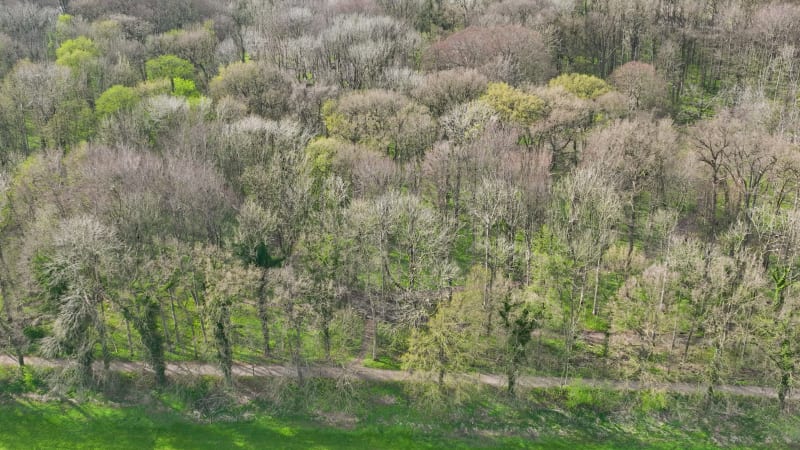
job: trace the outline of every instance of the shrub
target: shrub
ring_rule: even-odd
[[[641,392],[639,397],[640,399],[640,403],[639,408],[643,413],[648,414],[667,410],[668,406],[668,397],[665,391],[661,390],[647,390]]]

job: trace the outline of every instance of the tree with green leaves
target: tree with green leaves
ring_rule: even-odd
[[[433,377],[441,391],[445,390],[445,377],[449,374],[456,374],[469,371],[484,351],[488,349],[487,340],[482,335],[484,329],[483,290],[482,278],[486,276],[481,269],[473,269],[467,280],[467,284],[464,290],[453,293],[438,303],[435,310],[423,327],[414,329],[409,339],[408,350],[403,356],[403,367],[425,377]]]
[[[145,66],[146,75],[148,80],[167,79],[170,81],[171,91],[175,93],[176,87],[184,80],[193,82],[195,77],[195,69],[191,62],[171,54],[166,54],[146,61]]]
[[[502,331],[505,336],[503,350],[503,356],[507,381],[507,392],[513,395],[515,392],[517,377],[520,368],[527,356],[528,345],[532,339],[532,332],[541,326],[544,315],[543,307],[518,298],[519,293],[508,290],[503,295],[498,313]]]
[[[611,91],[611,87],[603,80],[592,75],[573,73],[568,74],[563,74],[550,80],[548,84],[551,87],[559,86],[580,98],[593,100]]]
[[[141,97],[137,91],[133,88],[120,85],[116,85],[111,87],[100,95],[95,102],[95,110],[100,117],[104,117],[119,112],[126,112],[131,110],[140,102]]]
[[[309,300],[315,314],[316,324],[320,331],[326,359],[331,359],[332,344],[331,325],[337,310],[343,307],[348,294],[354,286],[357,275],[352,252],[355,244],[346,229],[345,207],[349,199],[346,183],[338,176],[330,176],[321,181],[319,189],[320,204],[312,213],[309,219],[309,225],[298,245],[298,264],[309,277],[310,285]]]
[[[264,208],[253,199],[248,199],[239,211],[237,233],[235,239],[235,246],[238,254],[248,263],[257,268],[260,274],[256,292],[257,312],[261,325],[261,333],[263,341],[263,355],[267,357],[271,356],[270,313],[271,299],[268,276],[268,269],[278,265],[280,261],[274,259],[270,252],[269,244],[274,233],[277,219],[271,211]]]
[[[542,99],[534,94],[525,92],[504,83],[490,83],[485,93],[480,99],[489,105],[506,121],[526,127],[545,115],[546,109],[546,105]]]
[[[56,51],[56,64],[62,65],[68,67],[76,72],[91,61],[90,60],[99,56],[100,52],[95,43],[90,39],[85,36],[80,36],[76,38],[64,41]]]

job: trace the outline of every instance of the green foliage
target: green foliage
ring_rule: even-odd
[[[559,86],[570,92],[580,98],[587,99],[595,99],[606,93],[611,92],[611,87],[603,80],[592,75],[581,74],[577,73],[563,74],[550,80],[549,85],[552,87]]]
[[[185,80],[194,80],[195,69],[191,62],[171,54],[167,54],[146,61],[145,68],[148,80],[154,80],[163,78],[170,79],[181,78]]]
[[[386,154],[396,160],[406,161],[421,157],[436,139],[437,131],[436,125],[427,108],[393,91],[375,89],[349,93],[334,101],[328,101],[322,107],[322,114],[328,133]]]
[[[599,332],[606,332],[610,329],[610,325],[607,319],[596,315],[588,315],[584,321],[584,325],[587,330]]]
[[[403,367],[423,373],[434,378],[438,376],[438,384],[442,384],[447,373],[467,371],[475,361],[487,340],[478,338],[483,328],[482,285],[479,281],[480,274],[473,274],[466,290],[453,295],[452,300],[444,300],[438,305],[436,313],[429,319],[426,329],[413,331],[409,341],[408,350],[403,357]]]
[[[199,98],[200,94],[196,87],[195,82],[190,79],[186,79],[179,77],[174,77],[173,80],[174,89],[173,93],[177,96],[181,96],[185,97],[189,99],[194,99]]]
[[[322,180],[328,177],[331,173],[333,163],[338,149],[342,148],[346,143],[336,138],[319,138],[310,142],[307,146],[305,150],[310,162],[311,168],[311,174],[317,179]]]
[[[498,313],[501,319],[501,324],[505,332],[505,355],[506,373],[508,380],[507,389],[509,393],[514,393],[516,377],[520,367],[524,361],[527,353],[527,347],[532,338],[532,333],[535,329],[540,327],[544,318],[544,310],[543,305],[535,305],[515,299],[513,292],[509,292],[504,295]]]
[[[119,111],[129,111],[140,102],[141,98],[136,89],[120,85],[115,85],[104,92],[95,102],[95,109],[99,116],[101,117],[113,114]]]
[[[95,128],[95,115],[88,103],[82,99],[76,99],[68,98],[58,104],[54,115],[49,124],[48,131],[51,138],[52,144],[67,149],[71,148],[73,144],[79,143],[87,140],[94,134]]]
[[[76,38],[64,41],[60,47],[56,51],[56,63],[68,67],[73,70],[77,71],[91,60],[100,55],[100,51],[92,40],[84,36],[80,36]]]
[[[490,83],[481,99],[495,110],[504,120],[520,124],[524,126],[528,126],[540,118],[545,114],[546,106],[544,100],[534,94],[527,93],[516,88],[512,87],[505,83]]]
[[[639,407],[640,411],[646,414],[651,414],[657,412],[663,412],[667,410],[669,406],[669,399],[666,392],[662,390],[646,390],[641,392],[639,397],[640,403]]]
[[[216,102],[228,96],[247,105],[248,112],[277,120],[290,109],[290,98],[292,91],[292,85],[289,79],[278,69],[263,62],[253,62],[249,61],[233,63],[221,69],[219,73],[210,83],[210,91],[212,97]]]
[[[57,19],[57,23],[63,25],[71,25],[74,18],[75,17],[69,14],[59,14],[58,18]]]
[[[593,409],[603,406],[604,398],[603,394],[595,388],[591,387],[579,382],[577,382],[565,387],[566,393],[566,404],[569,408],[574,409],[582,408]]]
[[[393,359],[388,356],[381,356],[376,359],[367,358],[363,360],[362,364],[364,367],[380,369],[391,370],[400,370],[403,368],[403,364]]]
[[[151,392],[135,397],[135,403],[104,402],[101,398],[81,404],[72,401],[42,402],[20,397],[0,404],[0,448],[138,449],[143,447],[160,449],[187,448],[203,449],[276,447],[281,448],[371,449],[502,448],[539,449],[657,449],[772,448],[772,444],[797,442],[800,418],[793,414],[780,416],[768,403],[734,398],[720,408],[698,405],[693,398],[680,397],[682,406],[652,415],[624,408],[639,402],[636,394],[613,394],[614,406],[599,413],[588,406],[586,397],[574,408],[564,409],[562,389],[537,389],[522,398],[507,398],[493,388],[475,389],[463,403],[441,402],[436,406],[422,404],[423,398],[409,397],[404,385],[393,383],[372,383],[357,381],[311,380],[306,391],[289,381],[276,378],[242,380],[243,388],[258,394],[257,400],[245,403],[225,392],[214,379],[202,378],[192,381],[181,379],[161,393]],[[0,386],[16,374],[3,374],[0,369]],[[123,390],[116,398],[136,392]]]
[[[39,369],[28,367],[22,367],[0,366],[0,399],[3,395],[13,394],[39,393],[47,389],[46,373]]]

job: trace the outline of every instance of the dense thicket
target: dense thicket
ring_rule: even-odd
[[[91,384],[93,361],[140,357],[151,365],[160,384],[169,359],[217,359],[229,384],[234,362],[270,359],[293,363],[301,383],[306,363],[368,357],[412,369],[447,390],[453,373],[481,370],[507,374],[510,392],[520,372],[703,382],[710,387],[735,382],[776,385],[783,404],[800,369],[800,147],[800,6],[790,2],[741,0],[551,0],[167,1],[6,1],[0,11],[0,345],[23,362],[28,353],[63,357],[75,363],[75,382]]]

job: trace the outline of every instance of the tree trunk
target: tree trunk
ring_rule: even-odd
[[[78,365],[79,377],[80,381],[83,386],[90,386],[92,383],[93,375],[92,364],[93,362],[92,349],[90,345],[88,349],[82,349],[79,354],[77,359]]]
[[[161,335],[157,329],[157,321],[158,311],[160,304],[155,301],[150,301],[146,306],[144,315],[140,322],[139,331],[148,353],[151,365],[154,372],[157,385],[162,386],[166,384],[166,377],[165,373],[166,367],[164,352],[163,341]]]
[[[214,329],[214,336],[216,343],[219,360],[225,383],[227,386],[231,386],[233,381],[232,376],[232,363],[233,357],[231,343],[228,334],[228,325],[229,319],[227,311],[222,311],[220,316],[215,320]]]
[[[19,366],[22,367],[25,365],[24,356],[24,335],[18,332],[15,323],[13,314],[5,293],[7,292],[4,282],[0,279],[0,298],[4,298],[3,307],[6,317],[6,323],[3,323],[2,319],[0,319],[0,326],[7,335],[16,357]]]
[[[298,384],[302,387],[304,384],[304,375],[302,369],[302,357],[301,353],[302,349],[302,342],[301,327],[298,321],[295,325],[294,347],[292,352],[293,360],[295,366],[298,379]]]
[[[262,268],[261,280],[260,281],[257,300],[258,302],[258,314],[261,325],[261,329],[263,342],[263,355],[268,358],[271,354],[270,343],[269,314],[267,302],[267,295],[266,291],[267,287],[267,270]]]
[[[161,300],[159,300],[159,312],[161,320],[162,326],[162,330],[164,334],[166,344],[170,350],[175,351],[173,346],[169,336],[169,330],[166,316],[164,312],[164,308],[160,304]]]
[[[331,337],[330,326],[326,320],[325,323],[322,327],[323,346],[325,353],[325,359],[330,361],[331,357]]]
[[[378,319],[377,319],[374,307],[373,306],[372,333],[372,337],[371,335],[372,340],[371,345],[372,360],[375,361],[377,357],[378,335]]]
[[[630,201],[630,212],[628,224],[628,246],[625,265],[625,269],[626,277],[630,269],[631,260],[634,247],[636,227],[636,209],[634,196],[632,194]]]
[[[99,302],[101,311],[100,322],[98,326],[100,336],[101,346],[103,361],[103,367],[105,372],[109,372],[110,362],[110,352],[108,347],[106,331],[106,323],[104,301],[100,300]]]
[[[592,312],[593,316],[597,316],[599,312],[598,303],[597,298],[598,300],[599,282],[599,277],[601,262],[601,258],[599,258],[595,270],[595,283],[593,297],[593,305]]]
[[[132,360],[134,357],[134,353],[132,337],[130,322],[127,317],[126,319],[125,317],[126,332],[127,340],[129,351],[129,356]]]
[[[170,292],[170,302],[171,312],[173,323],[173,331],[175,339],[175,344],[179,349],[181,346],[181,342],[179,330],[179,324],[176,311],[175,304],[174,292]]]
[[[791,389],[791,372],[787,371],[782,371],[780,385],[778,391],[779,404],[781,412],[786,410],[786,400]]]
[[[684,349],[683,356],[683,362],[686,362],[691,341],[695,329],[695,325],[693,324],[690,329]]]

